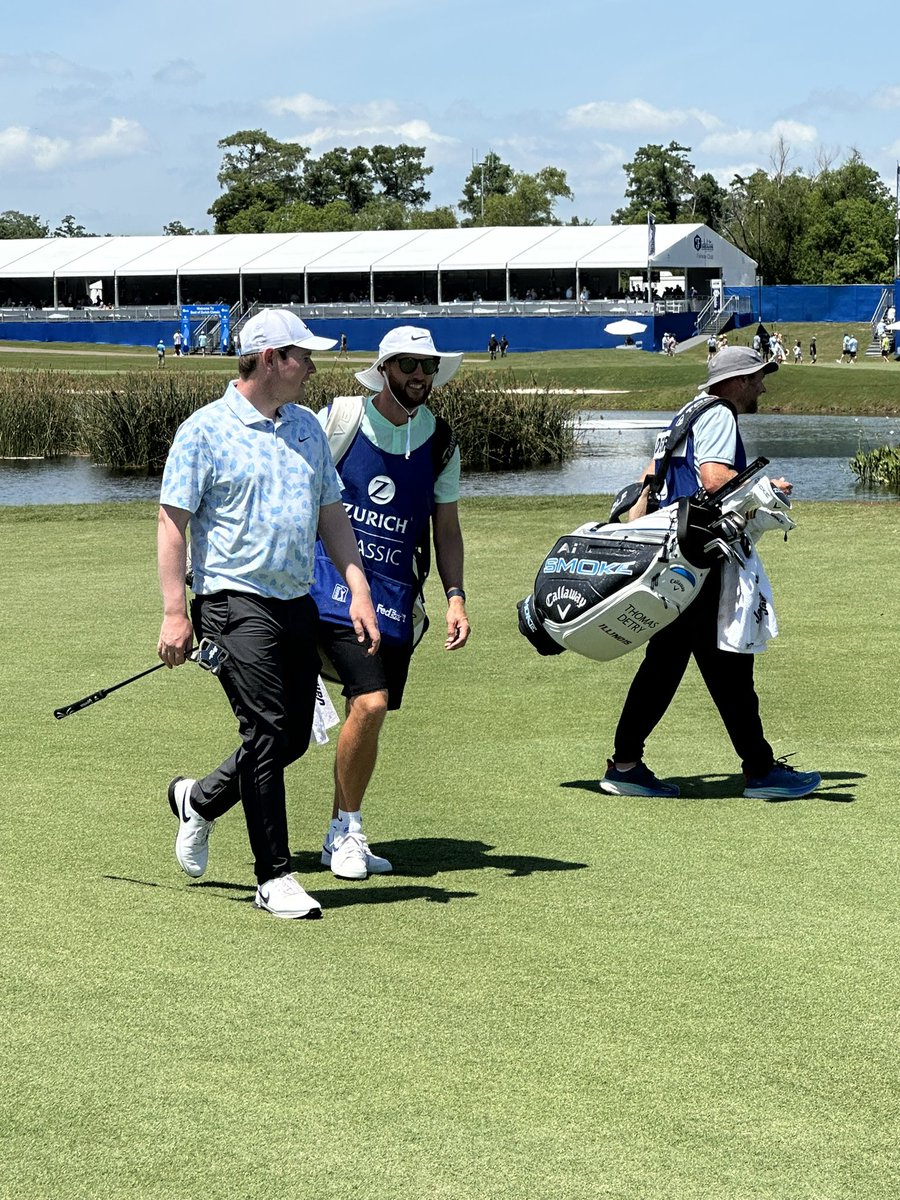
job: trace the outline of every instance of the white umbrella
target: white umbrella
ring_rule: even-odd
[[[643,332],[648,328],[645,324],[627,318],[610,323],[604,327],[605,331],[611,334],[616,335],[628,336]]]

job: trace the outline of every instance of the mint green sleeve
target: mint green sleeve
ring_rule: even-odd
[[[434,496],[436,503],[452,503],[458,501],[460,494],[460,453],[457,445],[446,466],[435,481]]]

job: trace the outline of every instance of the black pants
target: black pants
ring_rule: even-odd
[[[309,596],[282,601],[236,592],[225,592],[193,599],[192,618],[197,638],[209,637],[230,654],[218,676],[239,723],[241,746],[215,770],[197,783],[191,802],[202,817],[214,820],[242,801],[258,882],[263,882],[291,871],[283,769],[302,755],[308,747],[314,713],[316,686],[320,664],[316,648],[317,608]]]
[[[643,661],[630,687],[616,731],[614,757],[619,762],[637,761],[643,757],[645,742],[667,710],[680,684],[692,654],[746,773],[750,776],[766,774],[774,760],[773,750],[764,736],[753,679],[754,655],[718,650],[717,645],[717,620],[721,570],[717,565],[709,574],[699,595],[680,617],[649,639]]]

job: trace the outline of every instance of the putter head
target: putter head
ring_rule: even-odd
[[[205,637],[190,657],[203,669],[209,671],[214,675],[218,675],[223,664],[229,657],[228,652],[209,639]]]

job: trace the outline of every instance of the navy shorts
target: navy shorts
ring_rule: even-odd
[[[370,657],[365,643],[359,643],[354,629],[350,626],[334,624],[320,619],[318,630],[319,651],[323,661],[323,673],[328,677],[329,664],[334,668],[334,673],[342,684],[342,694],[349,699],[359,695],[385,690],[388,694],[388,710],[394,711],[400,708],[408,674],[413,649],[412,644],[383,641],[377,654]]]

